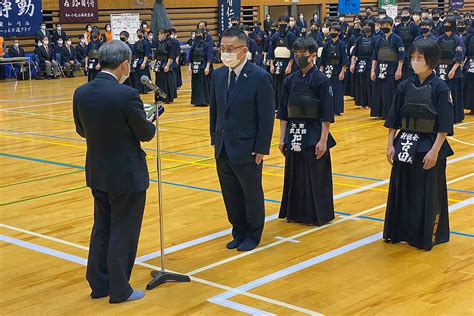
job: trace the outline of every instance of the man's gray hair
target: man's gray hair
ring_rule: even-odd
[[[127,44],[119,40],[113,40],[108,42],[107,42],[100,47],[99,52],[99,62],[102,68],[111,69],[115,69],[122,63],[127,59],[131,63],[132,54],[131,50]]]

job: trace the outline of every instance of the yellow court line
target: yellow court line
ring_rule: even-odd
[[[86,149],[86,147],[82,146],[73,145],[65,143],[53,142],[46,141],[34,139],[19,137],[14,136],[0,135],[0,137],[5,138],[21,140],[23,140],[40,143],[54,145],[59,146],[70,147],[75,148]]]

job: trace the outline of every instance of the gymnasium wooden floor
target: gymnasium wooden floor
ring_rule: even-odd
[[[72,117],[72,96],[75,89],[87,80],[83,77],[52,81],[0,82],[1,254],[1,313],[7,315],[111,315],[115,314],[194,315],[274,314],[285,315],[314,314],[343,315],[364,314],[402,315],[474,315],[474,150],[474,117],[469,117],[455,128],[455,137],[450,142],[456,153],[448,165],[451,241],[425,253],[403,244],[389,245],[381,240],[390,168],[385,159],[386,132],[380,120],[370,119],[368,111],[356,109],[351,101],[346,101],[346,111],[331,128],[338,145],[332,151],[336,216],[332,224],[322,227],[310,227],[287,223],[277,218],[282,189],[284,161],[277,148],[278,133],[274,133],[272,153],[265,161],[264,176],[267,221],[261,247],[252,252],[242,253],[226,250],[229,228],[212,157],[208,128],[208,108],[190,107],[190,78],[186,73],[184,86],[176,103],[167,107],[161,126],[166,236],[167,266],[170,270],[192,275],[193,282],[185,284],[168,284],[147,292],[144,300],[125,304],[109,305],[107,299],[91,300],[85,276],[85,261],[93,217],[92,197],[84,181],[85,142],[75,133]],[[137,261],[131,280],[132,287],[143,291],[150,278],[150,271],[160,265],[158,231],[156,169],[156,142],[145,143],[152,181],[148,196]],[[147,95],[142,98],[150,104],[152,97]]]

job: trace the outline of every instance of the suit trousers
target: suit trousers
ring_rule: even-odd
[[[233,225],[232,234],[235,239],[241,241],[248,238],[259,244],[263,231],[265,218],[264,195],[262,185],[262,172],[263,162],[258,166],[255,162],[247,163],[233,163],[228,157],[224,146],[216,161],[217,167],[217,171],[229,222]]]
[[[110,303],[119,303],[125,301],[133,292],[129,281],[136,256],[146,197],[146,192],[111,193],[92,189],[92,194],[94,198],[94,223],[91,236],[86,277],[92,290],[91,296],[94,298],[110,296]]]
[[[45,70],[47,75],[50,76],[59,76],[60,72],[59,65],[55,60],[50,61],[52,62],[46,62],[45,65]]]

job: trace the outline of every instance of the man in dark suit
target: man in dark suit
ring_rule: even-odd
[[[49,41],[51,38],[50,32],[46,30],[46,23],[44,22],[43,21],[40,25],[40,30],[37,31],[35,36],[36,38],[36,43],[41,42],[42,42],[45,37],[47,37]]]
[[[64,41],[66,40],[67,36],[65,32],[63,31],[62,30],[62,25],[59,23],[57,23],[56,26],[56,30],[54,30],[52,34],[52,38],[53,44],[57,44],[58,40],[61,39]]]
[[[37,52],[38,57],[41,70],[46,72],[48,79],[58,79],[60,71],[58,62],[54,58],[55,51],[53,47],[49,45],[49,41],[48,37],[44,37],[42,41],[42,45],[38,47]]]
[[[228,249],[237,249],[241,251],[249,251],[253,249],[259,244],[263,230],[265,213],[264,204],[264,195],[262,187],[262,176],[263,156],[269,154],[274,122],[275,100],[271,76],[263,69],[247,61],[246,56],[248,49],[246,45],[247,38],[244,32],[238,28],[230,28],[223,33],[221,45],[222,60],[226,67],[222,67],[214,72],[211,87],[210,118],[210,126],[211,142],[215,149],[215,154],[218,175],[229,220],[233,227],[232,232],[233,240],[226,245]]]
[[[83,68],[87,68],[85,64],[87,55],[86,53],[87,49],[86,40],[84,36],[82,34],[79,38],[79,44],[74,48],[77,60],[79,61]]]
[[[21,46],[19,40],[15,38],[13,44],[9,49],[8,53],[11,58],[21,57],[25,57],[25,53],[23,48]],[[23,80],[28,77],[28,61],[26,61],[22,64],[14,64],[13,66],[15,70],[17,79],[18,78],[22,78]]]
[[[94,198],[94,225],[92,231],[86,276],[92,290],[91,295],[92,299],[110,296],[109,303],[117,303],[144,298],[144,292],[132,290],[129,282],[136,255],[146,196],[146,191],[149,186],[149,176],[144,152],[141,148],[140,141],[151,141],[155,134],[155,126],[147,119],[137,90],[121,84],[130,74],[132,54],[127,44],[114,40],[101,46],[99,61],[103,69],[94,80],[80,87],[75,91],[73,99],[73,114],[77,133],[87,140],[86,169],[86,180]]]
[[[66,75],[71,78],[74,77],[74,72],[80,69],[81,65],[77,59],[76,56],[74,47],[72,47],[72,43],[70,38],[67,38],[65,44],[66,42],[66,45],[59,48],[59,52],[61,56],[61,61],[63,66],[65,70]]]

